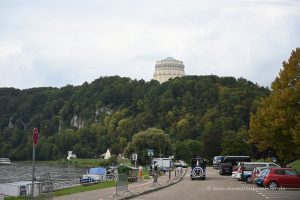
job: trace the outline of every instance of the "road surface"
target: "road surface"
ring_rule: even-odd
[[[250,200],[287,199],[291,200],[292,199],[300,199],[300,190],[294,190],[292,189],[280,191],[272,191],[268,189],[256,187],[254,184],[249,184],[232,179],[231,176],[220,176],[217,171],[209,167],[207,169],[206,180],[190,180],[189,176],[190,169],[182,181],[176,184],[161,190],[151,193],[134,198],[136,200],[165,200],[169,199],[174,200],[219,200],[233,200],[237,199],[244,200]]]

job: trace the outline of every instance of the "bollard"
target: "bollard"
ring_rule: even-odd
[[[143,170],[142,166],[139,166],[139,174],[138,175],[141,179],[143,176],[142,170]]]
[[[154,173],[153,178],[153,187],[158,181],[158,174],[156,173]]]

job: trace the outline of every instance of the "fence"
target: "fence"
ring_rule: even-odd
[[[52,200],[53,198],[53,182],[51,179],[50,173],[46,173],[42,175],[38,177],[37,177],[36,181],[34,184],[34,194],[32,198],[31,191],[32,184],[27,185],[26,188],[24,195],[26,195],[26,200],[32,200],[30,199],[39,200]],[[26,192],[27,190],[27,194]]]

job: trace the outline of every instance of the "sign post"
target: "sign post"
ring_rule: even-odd
[[[147,149],[147,151],[149,159],[149,168],[151,175],[153,172],[153,170],[151,166],[152,166],[152,162],[151,159],[153,155],[153,149]]]
[[[31,194],[32,200],[34,199],[34,180],[35,178],[34,179],[35,175],[34,177],[35,169],[34,165],[35,161],[35,147],[37,146],[39,137],[39,133],[37,128],[34,128],[33,131],[33,153],[32,168],[32,179]]]
[[[173,158],[174,160],[174,155],[170,156],[169,155],[170,160],[169,167],[169,181],[171,178],[171,170],[172,164],[171,166],[172,160]],[[176,174],[176,169],[175,172]]]

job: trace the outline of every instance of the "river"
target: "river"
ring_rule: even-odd
[[[59,189],[74,186],[78,184],[79,179],[82,175],[86,173],[87,169],[85,168],[81,168],[70,166],[49,165],[45,164],[35,164],[35,176],[39,176],[46,173],[50,173],[51,178],[54,182],[54,189]],[[32,165],[30,164],[18,163],[14,163],[10,165],[0,165],[0,183],[6,183],[20,181],[31,180],[32,174]]]

